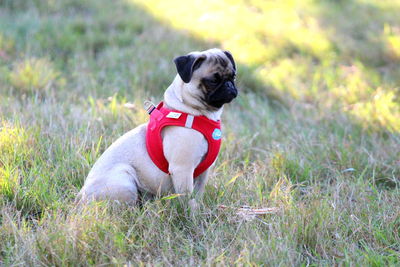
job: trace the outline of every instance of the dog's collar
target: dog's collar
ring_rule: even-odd
[[[221,143],[221,125],[220,121],[214,121],[202,115],[200,116],[196,116],[176,110],[172,110],[165,107],[164,103],[160,102],[157,107],[149,102],[145,102],[145,107],[150,116],[150,120],[147,127],[146,138],[146,147],[149,155],[152,160],[159,169],[166,173],[169,173],[169,165],[164,155],[161,133],[162,128],[166,126],[179,126],[193,129],[203,134],[208,143],[208,150],[206,155],[200,164],[195,168],[193,175],[194,179],[209,168],[215,161],[219,152]]]

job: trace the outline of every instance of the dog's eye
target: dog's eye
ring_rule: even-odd
[[[213,79],[210,81],[214,84],[219,84],[221,81],[221,77],[219,73],[215,73],[213,76]]]

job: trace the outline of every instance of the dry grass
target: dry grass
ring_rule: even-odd
[[[399,264],[400,193],[399,195],[400,159],[399,49],[400,2],[364,0],[340,1],[316,0],[300,1],[164,1],[150,0],[86,1],[68,0],[42,1],[0,0],[0,265],[125,265],[285,265],[314,266],[350,265],[395,266]],[[103,202],[84,208],[74,206],[74,199],[93,163],[114,140],[147,119],[141,103],[148,98],[157,101],[174,77],[173,57],[194,50],[201,50],[216,46],[231,50],[237,59],[239,71],[237,79],[241,90],[238,100],[226,107],[223,120],[224,142],[215,171],[207,186],[200,214],[194,217],[174,197],[145,202],[141,207],[116,207]],[[249,221],[234,215],[234,211],[217,209],[220,204],[229,206],[280,207],[280,213]]]

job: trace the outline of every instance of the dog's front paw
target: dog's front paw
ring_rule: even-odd
[[[189,200],[188,205],[189,203],[190,210],[192,214],[197,212],[199,210],[200,206],[198,202],[194,199],[190,199],[192,200]]]

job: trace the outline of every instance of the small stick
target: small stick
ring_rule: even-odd
[[[223,210],[226,209],[231,209],[236,210],[236,213],[242,215],[259,215],[272,214],[276,213],[280,210],[278,207],[264,208],[253,208],[245,206],[243,207],[238,208],[230,207],[224,205],[220,205],[218,208]]]

